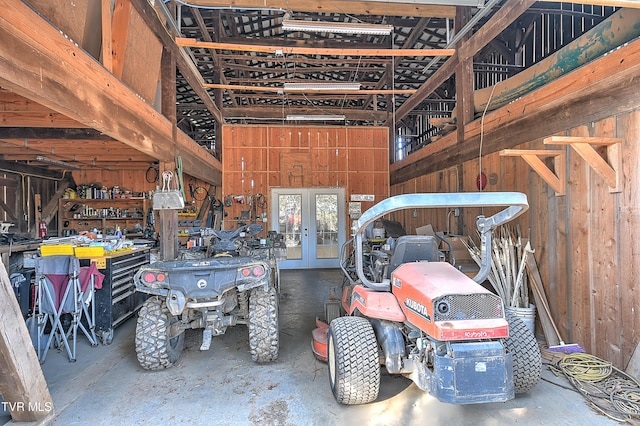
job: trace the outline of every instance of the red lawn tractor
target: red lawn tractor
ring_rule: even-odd
[[[491,267],[491,239],[494,228],[517,217],[528,209],[526,194],[513,192],[406,194],[385,199],[365,212],[353,225],[353,237],[341,250],[341,266],[345,276],[341,300],[329,300],[324,307],[328,323],[317,322],[318,328],[313,331],[313,350],[317,358],[328,362],[329,381],[336,400],[342,404],[364,404],[377,400],[380,383],[380,365],[384,365],[389,374],[398,374],[410,378],[419,388],[428,392],[442,402],[464,404],[507,401],[535,386],[540,379],[542,362],[540,351],[533,333],[520,318],[505,312],[503,299],[481,285],[486,278]],[[462,207],[479,207],[498,212],[489,217],[479,216],[476,222],[480,236],[481,260],[479,271],[472,280],[456,266],[452,248],[445,235],[405,235],[389,239],[382,238],[374,224],[390,213],[402,209],[441,208],[447,211]]]

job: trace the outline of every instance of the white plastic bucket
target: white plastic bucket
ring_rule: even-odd
[[[509,312],[522,319],[526,326],[535,334],[535,323],[536,309],[534,304],[530,304],[528,308],[514,307],[506,307],[506,311]]]

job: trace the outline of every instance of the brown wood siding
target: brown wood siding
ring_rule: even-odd
[[[350,194],[374,194],[376,202],[389,197],[388,131],[386,127],[369,128],[289,126],[222,126],[223,162],[223,197],[262,194],[268,199],[271,187],[345,187],[348,201]],[[225,228],[235,228],[234,218],[239,217],[242,210],[248,209],[247,204],[234,203],[227,210]],[[362,202],[363,211],[375,203]]]
[[[565,342],[580,344],[590,353],[613,362],[619,369],[626,367],[640,339],[640,319],[635,313],[640,300],[637,284],[640,273],[640,197],[636,187],[640,177],[638,141],[640,137],[640,109],[569,129],[558,135],[617,137],[623,139],[622,192],[613,193],[600,176],[569,146],[548,146],[537,140],[517,145],[516,149],[560,149],[566,152],[566,176],[559,176],[566,181],[566,196],[559,196],[519,157],[500,157],[497,152],[482,157],[482,169],[488,178],[495,172],[498,182],[486,186],[486,191],[521,191],[528,195],[530,210],[516,221],[525,236],[530,236],[553,315]],[[391,194],[418,192],[455,192],[455,179],[449,176],[456,168],[446,170],[415,178],[392,186]],[[396,219],[408,223],[407,230],[412,232],[417,227],[431,222],[436,230],[446,231],[446,211],[431,216],[418,212],[418,219],[408,214],[396,215]],[[478,159],[459,164],[462,182],[460,191],[477,191]],[[463,235],[475,235],[475,219],[480,209],[465,209],[459,218],[451,217],[450,227],[453,231],[461,220]],[[604,157],[606,151],[597,149]]]

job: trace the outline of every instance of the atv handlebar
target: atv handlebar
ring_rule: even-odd
[[[367,279],[363,270],[363,236],[367,227],[376,220],[394,211],[413,208],[441,208],[464,207],[508,207],[489,217],[477,216],[476,225],[481,236],[481,260],[480,271],[473,279],[478,283],[484,282],[488,274],[491,266],[491,234],[494,229],[524,213],[529,207],[526,195],[518,192],[473,192],[471,193],[429,193],[407,194],[390,197],[383,200],[364,212],[358,220],[354,222],[353,227],[354,242],[356,253],[356,271],[359,278],[365,286],[374,290],[389,291],[390,279],[384,279],[379,283],[372,282]]]

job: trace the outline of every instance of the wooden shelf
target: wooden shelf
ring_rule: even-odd
[[[543,144],[568,145],[589,164],[589,165],[606,183],[610,187],[609,192],[621,192],[622,152],[621,147],[622,139],[618,138],[596,137],[551,136],[543,140]],[[607,159],[603,158],[595,149],[594,146],[607,146]]]
[[[95,199],[87,199],[78,198],[74,199],[59,199],[58,224],[59,236],[63,236],[65,230],[73,230],[78,233],[96,228],[103,232],[109,229],[115,229],[117,224],[127,236],[142,236],[147,225],[147,215],[149,208],[149,200],[144,198]],[[119,211],[119,216],[103,213],[103,209]]]
[[[501,150],[499,156],[518,156],[524,159],[532,168],[555,192],[556,196],[560,196],[565,195],[566,191],[565,164],[565,152],[558,150],[533,150],[511,149]],[[542,161],[541,157],[549,157],[554,156],[554,165],[555,173]]]

